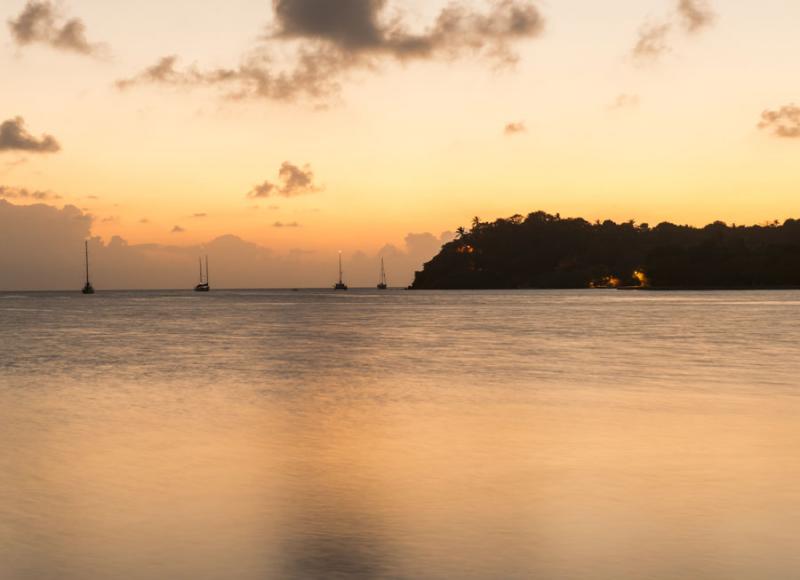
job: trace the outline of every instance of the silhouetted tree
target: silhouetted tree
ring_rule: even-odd
[[[753,227],[729,226],[719,220],[703,228],[662,223],[653,228],[646,224],[636,225],[634,220],[619,224],[609,220],[592,224],[580,218],[565,218],[537,210],[525,217],[517,215],[488,224],[475,217],[470,232],[459,227],[457,239],[443,247],[440,253],[416,275],[412,288],[585,288],[591,285],[611,285],[610,280],[625,285],[639,285],[643,274],[653,288],[800,287],[800,221],[772,222]]]

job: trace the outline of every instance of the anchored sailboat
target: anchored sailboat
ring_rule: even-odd
[[[334,286],[334,290],[348,290],[348,286],[343,282],[342,259],[342,255],[339,251],[339,280]]]
[[[95,293],[95,291],[89,280],[89,270],[88,247],[88,241],[85,241],[85,261],[86,281],[85,285],[82,290],[82,293],[86,295]]]
[[[378,286],[377,284],[377,289],[382,290],[386,290],[388,287],[383,258],[381,258],[381,267],[380,280]]]
[[[210,291],[208,271],[208,255],[205,258],[205,276],[204,278],[203,265],[202,258],[199,258],[200,273],[200,277],[199,284],[195,286],[194,291],[197,292],[208,292]]]

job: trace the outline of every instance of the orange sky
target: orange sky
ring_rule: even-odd
[[[791,139],[792,115],[777,119],[790,129],[777,137],[774,125],[759,129],[763,111],[790,105],[800,92],[791,56],[800,50],[800,6],[776,0],[758,2],[650,0],[532,2],[480,0],[457,3],[455,28],[440,28],[445,2],[347,0],[327,15],[324,0],[274,0],[142,2],[125,6],[94,0],[70,0],[57,4],[13,0],[3,3],[0,63],[6,82],[0,96],[1,122],[21,117],[31,138],[51,134],[61,147],[57,153],[0,148],[0,187],[50,192],[52,205],[73,204],[94,216],[91,232],[107,241],[116,234],[131,243],[194,245],[229,233],[284,253],[296,248],[328,254],[338,250],[376,252],[387,242],[400,246],[408,232],[441,233],[469,223],[474,215],[489,219],[542,209],[564,215],[649,222],[670,221],[700,224],[718,219],[746,224],[800,215],[797,187],[799,139]],[[286,94],[254,94],[248,76],[255,55],[272,59],[257,70],[271,74],[294,74],[302,51],[313,53],[320,94],[309,96],[304,79],[291,76]],[[289,188],[292,197],[282,196],[279,172],[284,162],[314,175],[307,187]],[[169,54],[178,57],[173,69],[156,83],[141,73]],[[250,199],[247,192],[268,181],[275,188],[269,198]],[[23,17],[32,5],[47,15],[26,28]],[[58,37],[73,18],[85,27],[81,35]],[[220,69],[234,72],[238,80],[222,82],[210,79]],[[508,135],[503,129],[514,122],[521,130]],[[35,200],[4,195],[14,204]],[[649,51],[634,51],[643,37]],[[123,91],[114,83],[131,81]]]

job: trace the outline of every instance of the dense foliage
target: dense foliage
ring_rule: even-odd
[[[717,222],[701,228],[663,223],[653,228],[632,221],[620,224],[610,221],[591,223],[579,218],[565,218],[536,211],[524,218],[518,215],[487,224],[476,218],[470,231],[459,227],[457,239],[445,245],[439,254],[416,275],[412,288],[417,289],[584,288],[590,287],[647,286],[654,288],[715,288],[800,287],[800,220],[746,227]]]

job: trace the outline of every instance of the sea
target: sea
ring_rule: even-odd
[[[375,578],[398,579],[738,579],[797,579],[800,571],[800,291],[675,292],[563,291],[269,291],[190,292],[0,293],[0,577],[4,580],[226,580]]]

